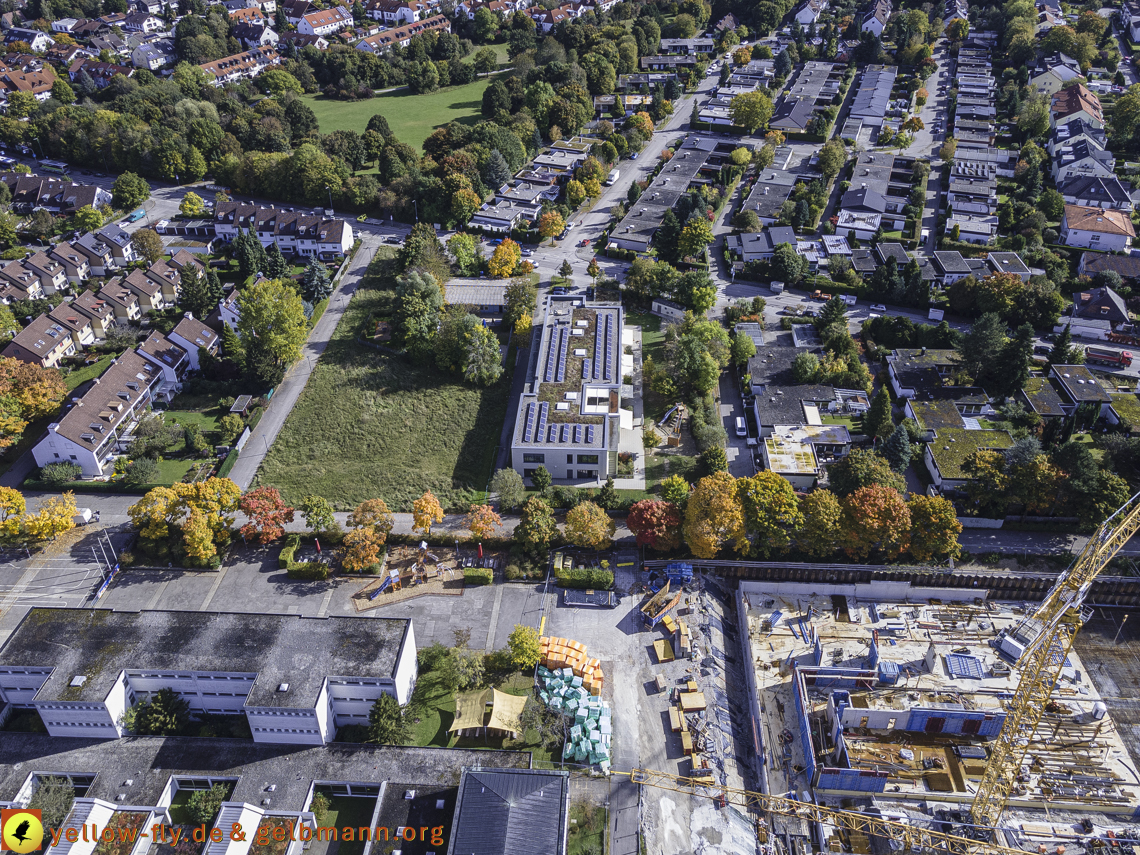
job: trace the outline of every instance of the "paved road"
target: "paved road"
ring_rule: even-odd
[[[252,483],[259,467],[280,431],[332,336],[372,258],[381,243],[376,235],[366,235],[354,258],[330,298],[326,310],[312,331],[302,350],[302,358],[290,369],[282,383],[278,385],[267,409],[248,440],[229,476],[242,490],[246,490]]]

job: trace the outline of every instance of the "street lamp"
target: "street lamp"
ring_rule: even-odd
[[[334,206],[333,205],[332,197],[331,192],[331,186],[326,184],[326,190],[328,191],[329,195],[330,207],[330,211],[332,211]]]

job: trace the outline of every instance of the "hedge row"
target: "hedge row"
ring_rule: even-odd
[[[481,586],[493,584],[493,571],[488,568],[464,568],[464,581],[466,585],[473,586]]]
[[[562,569],[556,569],[556,583],[564,587],[587,589],[594,589],[607,590],[613,587],[614,576],[612,571],[596,568],[576,567],[568,570]]]
[[[285,544],[280,551],[278,560],[279,568],[285,570],[290,578],[305,580],[326,580],[329,575],[329,568],[327,564],[320,562],[294,562],[294,556],[301,543],[301,536],[295,533],[291,533],[285,536]]]

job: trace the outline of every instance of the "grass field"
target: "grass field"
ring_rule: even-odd
[[[109,366],[115,355],[108,354],[92,364],[71,371],[66,375],[65,380],[68,391],[72,391],[85,382],[100,376]]]
[[[454,374],[358,343],[354,337],[373,313],[390,305],[390,293],[361,284],[299,400],[258,473],[257,483],[276,486],[289,502],[298,503],[309,493],[324,496],[339,509],[351,509],[366,499],[383,498],[394,512],[410,510],[412,502],[430,489],[446,509],[466,511],[470,504],[484,498],[509,397],[512,357],[499,383],[487,388],[472,386]]]
[[[570,821],[567,843],[567,855],[600,855],[606,850],[605,843],[608,814],[606,808],[584,802],[571,804],[570,811]]]
[[[482,78],[464,86],[450,87],[428,94],[414,94],[405,89],[380,95],[372,99],[352,102],[330,99],[322,95],[304,95],[318,120],[321,132],[326,134],[341,129],[363,133],[370,118],[377,113],[383,114],[397,138],[418,150],[433,130],[454,120],[467,124],[475,124],[482,119],[480,112],[483,93],[493,78]]]

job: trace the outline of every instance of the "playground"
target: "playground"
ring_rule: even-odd
[[[476,566],[499,570],[504,566],[505,557],[488,552],[481,558],[474,555],[461,555],[454,549],[439,546],[430,551],[424,542],[417,546],[402,545],[390,547],[377,579],[368,583],[351,598],[357,612],[362,612],[426,595],[462,595],[464,590],[464,568]]]

